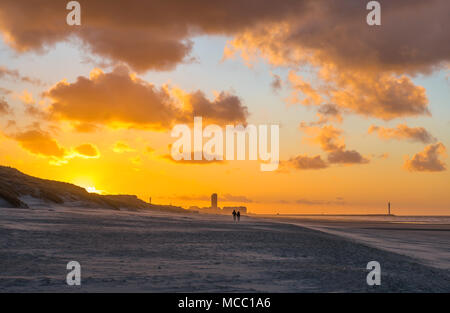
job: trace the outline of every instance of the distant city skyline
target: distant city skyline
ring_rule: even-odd
[[[218,205],[219,199],[220,199],[217,193],[212,193],[210,199],[210,206],[208,207],[201,207],[197,205],[190,206],[188,209],[190,210],[197,211],[202,213],[219,214],[231,214],[233,210],[240,211],[242,215],[243,214],[249,213],[246,206],[239,205],[235,206],[225,206],[221,208]]]

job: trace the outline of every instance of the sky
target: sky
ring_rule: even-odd
[[[3,0],[0,8],[0,164],[14,167],[30,175],[73,183],[97,192],[116,194],[136,194],[142,199],[163,204],[208,206],[211,193],[219,193],[219,206],[244,205],[253,213],[307,214],[385,214],[388,200],[395,215],[450,215],[448,152],[450,145],[450,62],[449,1],[437,0],[381,1],[381,25],[368,26],[366,1],[228,1],[221,3],[199,1],[114,1],[81,1],[81,25],[69,26],[66,22],[66,1],[17,1]],[[171,130],[177,124],[192,124],[194,116],[202,116],[206,125],[275,124],[280,126],[280,163],[277,171],[261,172],[259,161],[177,162],[170,158]]]

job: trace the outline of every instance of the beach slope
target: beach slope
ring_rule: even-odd
[[[409,257],[367,246],[345,238],[298,226],[246,217],[238,225],[226,216],[176,214],[157,212],[130,212],[82,208],[38,209],[0,208],[0,292],[7,292],[174,292],[450,292],[450,276],[448,270],[426,266]],[[66,286],[66,264],[73,259],[81,264],[81,286],[73,287]],[[367,263],[374,260],[381,263],[381,286],[367,286]]]

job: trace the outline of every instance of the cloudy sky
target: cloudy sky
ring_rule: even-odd
[[[366,22],[366,0],[296,0],[274,1],[247,0],[211,1],[175,1],[101,0],[81,1],[81,26],[69,26],[66,22],[66,0],[1,0],[0,8],[0,164],[14,167],[31,175],[74,183],[90,189],[110,193],[129,193],[154,202],[182,205],[207,205],[209,194],[219,193],[219,205],[244,204],[254,213],[384,213],[387,201],[391,201],[395,214],[450,214],[449,174],[447,153],[450,146],[450,2],[446,0],[411,0],[381,1],[381,26],[369,26]],[[245,123],[280,125],[280,166],[276,172],[261,172],[258,161],[176,162],[169,158],[172,126],[181,123],[191,123],[194,116],[202,116],[205,122],[221,125]]]

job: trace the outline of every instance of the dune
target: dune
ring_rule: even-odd
[[[43,179],[27,175],[14,168],[2,166],[0,166],[0,207],[25,208],[52,207],[79,207],[118,210],[148,210],[184,213],[194,213],[195,211],[184,210],[183,208],[169,205],[159,205],[147,203],[134,195],[102,195],[95,193],[89,193],[84,188],[68,183]]]

